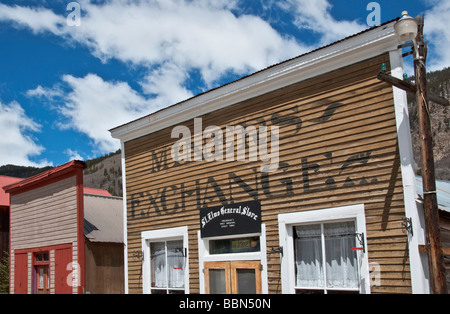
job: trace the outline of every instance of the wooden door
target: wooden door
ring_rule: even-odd
[[[205,290],[206,294],[231,294],[231,266],[230,262],[210,262],[205,264]]]
[[[48,294],[50,293],[49,286],[49,266],[47,265],[41,265],[39,266],[35,266],[36,276],[36,285],[35,290],[37,294]]]
[[[232,294],[262,294],[261,279],[261,263],[258,261],[237,261],[235,262],[231,262],[231,274]]]
[[[59,248],[55,250],[55,294],[72,294],[73,286],[73,281],[71,273],[71,269],[74,267],[70,267],[73,258],[72,255],[72,246],[67,246],[69,247]]]
[[[261,265],[259,261],[232,261],[230,262],[209,262],[204,264],[205,274],[205,292],[208,294],[262,294],[261,277]]]
[[[21,254],[16,253],[14,260],[14,294],[28,294],[28,253],[19,253]]]

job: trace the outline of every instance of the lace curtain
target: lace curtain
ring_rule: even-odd
[[[151,243],[150,247],[151,253],[152,283],[152,287],[157,288],[184,288],[184,266],[183,245],[183,241],[171,241],[169,242],[163,242]]]
[[[296,277],[296,286],[304,288],[332,288],[357,289],[359,285],[356,253],[352,249],[355,245],[355,227],[353,222],[340,222],[338,223],[324,224],[322,229],[322,225],[311,225],[295,227],[295,231],[296,237],[294,241],[295,251]],[[322,243],[322,231],[325,242],[325,252],[323,252]],[[326,261],[325,266],[326,273],[324,270],[324,254]]]

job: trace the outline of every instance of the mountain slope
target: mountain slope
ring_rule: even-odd
[[[429,108],[431,119],[433,142],[433,148],[435,160],[436,178],[440,180],[450,180],[450,119],[449,114],[450,108],[434,103],[430,101]],[[421,174],[421,159],[419,137],[419,126],[416,100],[414,95],[408,95],[408,103],[410,118],[411,132],[413,144],[413,149],[417,172]],[[432,72],[427,74],[428,90],[447,99],[450,99],[450,67],[440,71]],[[410,78],[410,82],[414,79]]]

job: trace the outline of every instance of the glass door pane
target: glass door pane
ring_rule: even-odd
[[[230,262],[209,262],[204,264],[205,270],[205,280],[206,288],[205,290],[207,294],[230,294],[231,292],[230,266]]]
[[[226,278],[225,269],[211,269],[209,272],[209,276],[210,280],[209,281],[210,289],[210,293],[213,294],[225,294],[227,293],[226,284]]]
[[[235,261],[231,263],[231,269],[232,291],[233,294],[262,294],[261,271],[261,263],[258,261]]]
[[[256,270],[254,269],[237,269],[238,290],[237,294],[256,294],[257,292],[256,281]]]

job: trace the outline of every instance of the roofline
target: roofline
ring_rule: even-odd
[[[206,114],[226,107],[273,91],[332,71],[379,55],[390,51],[397,50],[399,42],[395,33],[394,25],[398,18],[381,25],[364,31],[297,57],[272,66],[233,82],[211,90],[141,118],[117,127],[110,130],[112,137],[126,142],[163,129],[173,126]]]
[[[96,197],[109,199],[116,200],[123,200],[123,197],[116,196],[110,195],[105,195],[89,193],[83,193],[84,196]]]
[[[3,187],[3,190],[7,193],[15,193],[23,190],[28,189],[36,185],[41,185],[47,181],[56,179],[73,171],[86,169],[86,164],[82,161],[72,161],[65,164],[54,168],[42,173],[37,175],[9,185]]]

